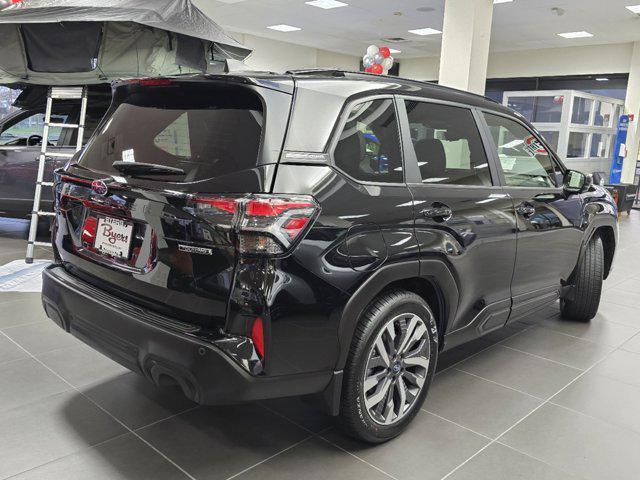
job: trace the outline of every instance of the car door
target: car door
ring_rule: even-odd
[[[579,228],[582,206],[580,195],[566,195],[558,179],[562,177],[561,169],[544,143],[532,129],[517,119],[496,113],[483,112],[483,116],[494,145],[493,154],[497,157],[500,168],[501,181],[512,199],[517,220],[517,255],[512,285],[513,303],[511,321],[559,297],[561,281],[568,278],[576,265],[583,233]]]
[[[45,116],[43,108],[28,110],[12,117],[3,124],[0,133],[0,212],[6,215],[24,217],[31,213],[41,150]],[[65,142],[65,129],[57,127],[50,129],[49,140],[49,152],[64,152],[69,153],[74,151],[74,147]],[[49,156],[46,160],[44,181],[52,181],[54,170],[63,166],[68,159]],[[64,109],[52,115],[52,121],[58,123],[71,123],[73,112],[68,109]],[[50,188],[44,188],[42,199],[44,208],[49,208],[53,198]]]
[[[417,99],[403,99],[406,116],[405,150],[408,176],[411,174],[408,163],[413,162],[415,175],[408,185],[414,197],[415,223],[421,258],[421,275],[428,277],[434,261],[443,263],[451,269],[459,289],[459,300],[452,324],[448,324],[446,342],[450,347],[504,325],[508,317],[511,304],[510,284],[516,255],[515,220],[511,199],[499,184],[492,160],[487,157],[481,132],[477,123],[477,113],[472,108]]]

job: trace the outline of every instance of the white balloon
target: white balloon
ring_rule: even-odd
[[[371,67],[374,63],[374,61],[372,57],[368,55],[365,55],[363,58],[363,64],[365,68],[367,68]]]
[[[392,57],[385,58],[382,64],[384,69],[386,70],[390,70],[393,66],[394,62]]]
[[[385,59],[380,53],[377,53],[373,58],[375,63],[377,64],[381,64],[382,65]]]
[[[379,49],[377,46],[373,45],[372,45],[368,47],[367,51],[367,55],[373,57],[378,54],[379,54]]]

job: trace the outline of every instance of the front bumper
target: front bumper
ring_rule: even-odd
[[[178,383],[187,397],[201,404],[222,404],[281,397],[304,395],[323,391],[332,379],[332,372],[324,372],[277,376],[252,376],[212,342],[198,338],[190,328],[184,324],[155,314],[107,293],[69,274],[62,266],[53,265],[44,271],[42,297],[43,305],[48,316],[61,327],[95,349],[135,372],[145,376],[159,386]]]

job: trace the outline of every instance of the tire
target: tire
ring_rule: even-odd
[[[378,297],[361,316],[353,338],[345,368],[340,409],[341,422],[346,433],[355,438],[370,443],[382,443],[399,435],[418,413],[426,397],[435,371],[438,354],[438,331],[434,315],[426,302],[415,293],[399,290]],[[401,350],[405,337],[410,339]],[[381,349],[385,350],[387,361],[381,353]],[[374,403],[382,395],[383,400]],[[407,336],[402,332],[412,332]]]
[[[573,294],[571,299],[562,298],[560,304],[562,317],[569,320],[584,322],[589,322],[596,314],[598,310],[601,296],[604,270],[604,253],[602,241],[599,236],[595,235],[589,242],[582,257],[575,273],[574,282]]]

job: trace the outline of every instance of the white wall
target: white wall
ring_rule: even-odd
[[[616,44],[545,49],[497,53],[489,56],[488,78],[499,78],[593,74],[620,73],[629,73],[634,44]]]
[[[633,44],[618,44],[542,49],[521,51],[493,53],[489,57],[487,78],[510,78],[521,77],[619,73],[629,73],[633,48]],[[422,80],[437,80],[439,70],[439,57],[401,59],[400,76]]]
[[[250,69],[282,72],[293,69],[324,67],[335,67],[348,70],[359,70],[359,57],[346,55],[269,39],[248,34],[231,33],[232,36],[249,48],[253,49],[253,54],[244,62]]]
[[[420,80],[431,81],[438,80],[439,76],[439,67],[440,57],[429,57],[427,58],[420,58],[400,59],[400,76],[402,77]]]

